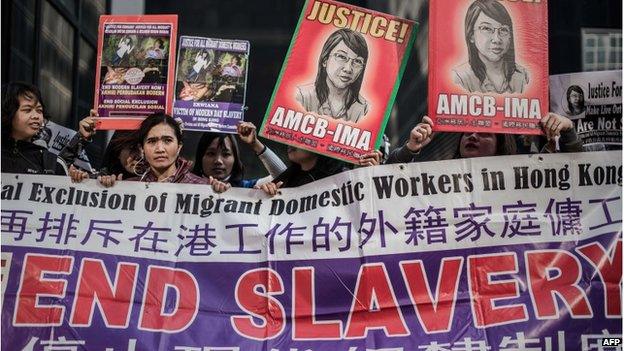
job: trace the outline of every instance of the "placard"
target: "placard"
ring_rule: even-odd
[[[574,122],[577,135],[582,139],[585,150],[591,151],[596,150],[613,150],[622,149],[622,70],[606,71],[583,72],[550,76],[550,103],[552,111],[569,118]]]
[[[304,6],[260,131],[261,135],[273,140],[335,158],[355,163],[364,154],[380,145],[404,69],[415,38],[416,23],[386,14],[333,1],[307,0]]]
[[[183,121],[185,130],[208,131],[227,133],[236,133],[236,125],[244,120],[245,99],[250,46],[248,41],[182,36],[180,40],[176,79],[176,89],[174,105],[174,117],[179,118]]]
[[[173,102],[173,86],[175,67],[175,54],[177,30],[177,15],[160,15],[126,16],[102,15],[99,23],[95,98],[94,105],[99,115],[97,129],[135,129],[146,116],[157,112],[171,114]]]
[[[486,0],[437,0],[430,3],[429,44],[429,75],[428,114],[434,120],[434,131],[463,132],[469,131],[520,134],[541,134],[539,120],[549,112],[548,97],[548,2],[544,0],[514,1]]]

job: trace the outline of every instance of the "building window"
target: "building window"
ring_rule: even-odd
[[[583,71],[615,70],[622,69],[622,32],[617,30],[607,29],[583,28],[581,31],[582,35],[583,63]]]
[[[74,38],[75,30],[63,16],[46,1],[42,5],[42,17],[40,47],[42,57],[39,72],[39,87],[46,103],[46,112],[52,120],[61,125],[67,125],[71,118],[73,74]]]
[[[52,120],[59,124],[74,128],[79,120],[87,115],[93,103],[94,85],[94,73],[99,16],[108,12],[110,7],[110,0],[11,0],[2,2],[2,10],[11,14],[9,20],[3,23],[2,39],[9,49],[2,64],[2,84],[12,81],[24,81],[39,86],[46,105],[46,112]]]

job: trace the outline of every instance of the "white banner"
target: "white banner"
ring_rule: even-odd
[[[581,137],[587,150],[621,149],[622,139],[621,135],[622,109],[622,70],[609,71],[585,72],[550,76],[550,105],[551,111],[568,117],[574,121],[577,134]]]
[[[222,194],[214,194],[209,186],[124,182],[106,190],[93,179],[80,184],[71,183],[68,177],[2,174],[2,244],[57,249],[78,248],[85,251],[172,261],[203,262],[249,262],[302,259],[319,259],[419,252],[517,244],[576,241],[604,234],[603,224],[618,232],[621,225],[621,156],[618,151],[597,153],[524,155],[380,166],[346,172],[299,188],[283,189],[279,195],[269,199],[262,191],[250,189],[231,189]],[[206,246],[203,254],[193,254],[189,240],[201,240]]]

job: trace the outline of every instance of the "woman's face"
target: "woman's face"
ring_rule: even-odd
[[[463,133],[460,143],[460,154],[461,158],[483,157],[496,155],[497,147],[497,141],[496,134],[490,133],[478,133]]]
[[[365,60],[359,56],[352,50],[341,40],[330,52],[329,56],[323,64],[327,74],[327,83],[332,85],[336,88],[341,89],[345,89],[358,79],[364,68]]]
[[[473,31],[472,41],[475,45],[479,53],[480,59],[492,62],[499,62],[508,51],[511,45],[511,28],[507,25],[502,24],[481,12],[477,18]]]
[[[143,148],[145,159],[151,168],[159,172],[163,172],[173,165],[177,159],[180,150],[183,145],[180,145],[173,128],[164,122],[153,127],[148,133],[143,143]]]
[[[235,163],[235,158],[231,142],[228,137],[223,140],[223,147],[219,147],[219,138],[215,138],[208,147],[205,152],[202,159],[202,169],[205,176],[209,177],[211,176],[219,180],[226,180],[231,175],[234,163]]]
[[[290,161],[297,164],[301,164],[311,160],[317,157],[316,154],[313,153],[305,150],[290,146],[289,147],[288,145],[287,150],[288,157]]]
[[[40,102],[35,98],[29,98],[25,96],[18,96],[19,106],[12,121],[12,126],[11,135],[14,140],[31,140],[39,131],[44,125],[43,108]]]
[[[575,91],[571,91],[569,97],[569,101],[572,106],[577,109],[581,108],[580,103],[582,99],[582,95]]]

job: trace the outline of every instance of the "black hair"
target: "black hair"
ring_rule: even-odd
[[[127,171],[120,161],[119,156],[124,149],[128,149],[132,153],[139,154],[138,145],[133,131],[122,131],[120,130],[115,132],[105,150],[101,166],[101,172],[105,174],[123,174],[123,180],[132,177],[139,175]]]
[[[517,143],[515,135],[511,134],[497,133],[495,134],[497,143],[496,148],[496,152],[494,156],[513,155],[517,155]],[[464,135],[469,134],[473,134],[470,132],[466,132],[461,134],[456,151],[454,159],[462,158],[460,151],[461,145],[461,141]]]
[[[569,113],[574,113],[575,109],[573,105],[571,104],[570,100],[570,96],[572,92],[576,92],[576,93],[580,94],[581,98],[579,102],[580,107],[582,112],[583,111],[585,110],[585,104],[584,93],[582,89],[582,88],[577,85],[572,85],[567,89],[566,93],[566,97],[568,108]]]
[[[510,82],[513,75],[517,70],[515,59],[515,53],[512,18],[506,8],[496,0],[475,0],[469,7],[466,13],[465,22],[465,40],[468,48],[469,60],[469,65],[482,84],[486,77],[486,70],[485,65],[479,56],[479,52],[473,40],[474,29],[477,19],[481,13],[510,28],[510,44],[509,48],[502,58],[503,62],[503,68],[506,80]]]
[[[327,74],[325,65],[329,57],[332,50],[342,41],[358,56],[364,58],[364,66],[358,77],[353,83],[349,85],[347,94],[345,96],[345,110],[349,109],[355,101],[359,102],[359,93],[363,81],[364,73],[368,57],[368,46],[363,36],[359,33],[349,29],[345,28],[336,31],[329,36],[325,42],[318,60],[318,69],[315,84],[315,88],[320,106],[328,99],[329,91],[327,84]]]
[[[9,82],[6,87],[6,92],[3,99],[1,117],[2,139],[10,138],[12,131],[12,122],[20,106],[19,98],[26,98],[40,103],[45,113],[45,106],[40,91],[36,86],[23,82]]]
[[[316,161],[313,167],[307,171],[303,171],[300,164],[292,162],[290,166],[273,180],[271,181],[274,183],[283,182],[282,188],[286,188],[297,187],[303,185],[349,170],[349,166],[345,162],[322,155],[310,152],[316,156]]]
[[[244,167],[241,160],[238,144],[235,137],[231,134],[219,133],[212,133],[208,132],[203,134],[199,141],[195,155],[195,161],[193,169],[193,173],[201,177],[208,177],[204,174],[203,167],[203,157],[206,151],[216,138],[218,141],[218,147],[222,149],[225,148],[225,141],[227,138],[230,142],[234,158],[234,162],[231,173],[228,179],[229,183],[235,186],[239,185],[243,178],[244,172]]]
[[[139,128],[135,134],[135,139],[138,145],[142,145],[147,137],[151,129],[157,125],[161,124],[165,124],[169,125],[173,129],[178,141],[178,144],[182,144],[183,140],[182,131],[180,125],[174,118],[169,115],[162,113],[154,113],[143,120]]]

